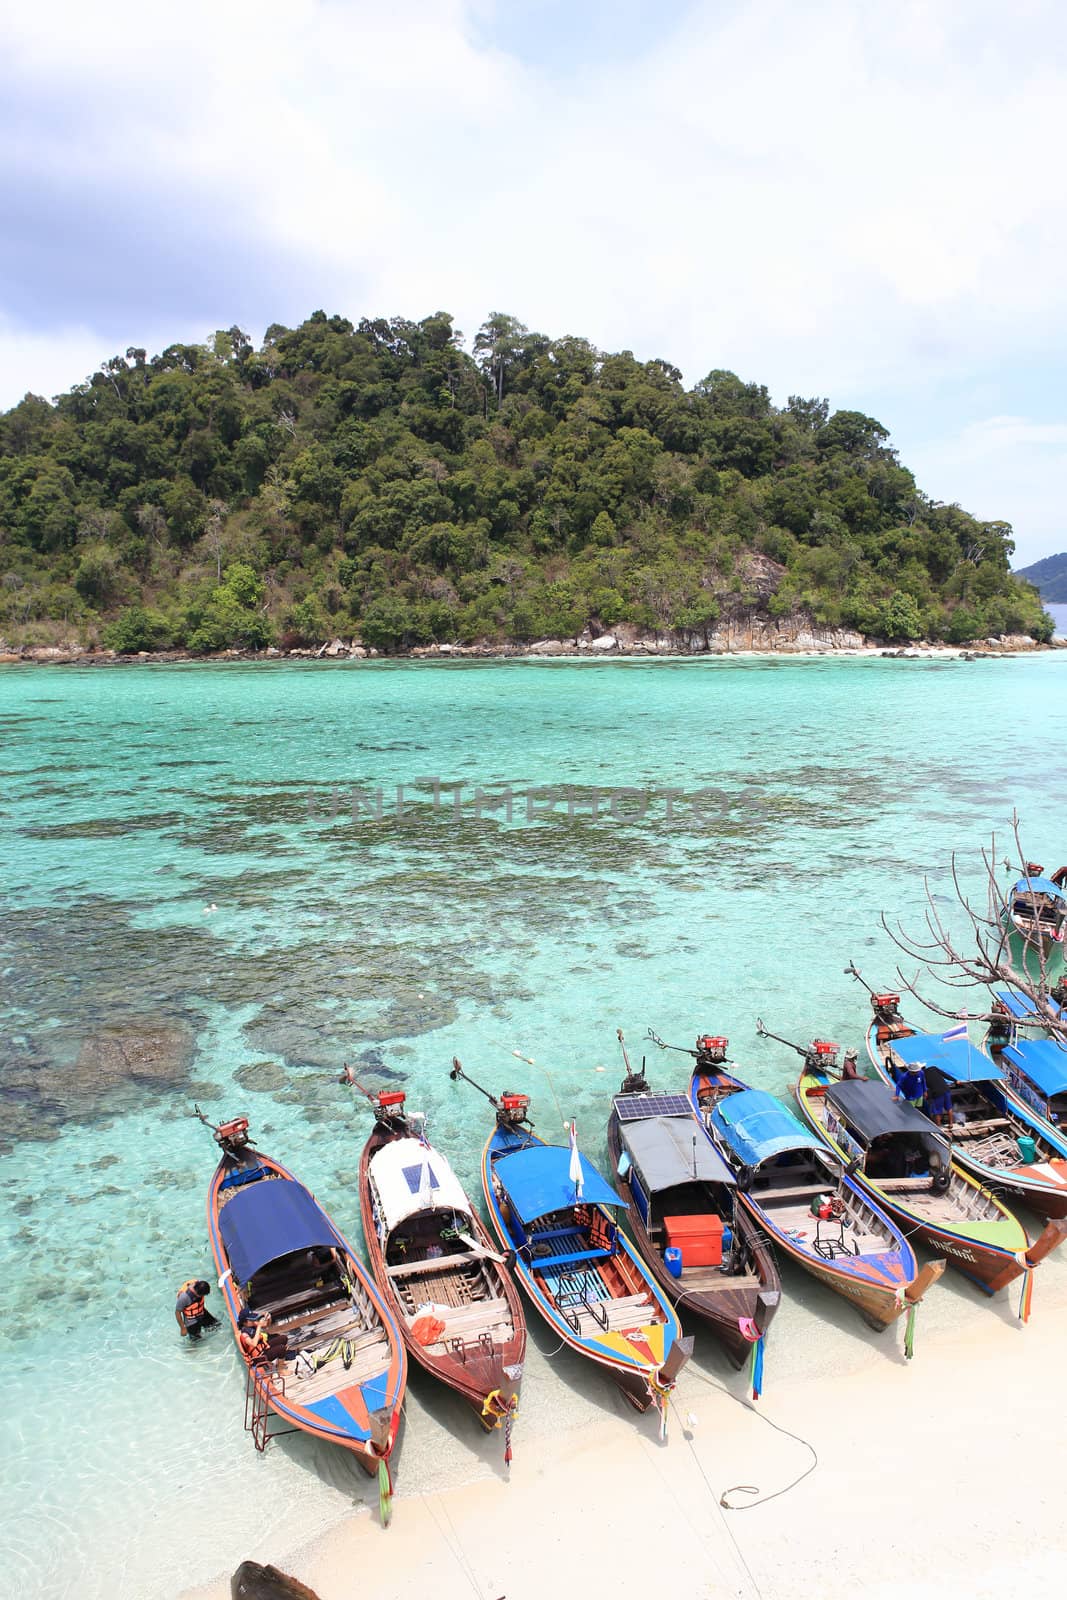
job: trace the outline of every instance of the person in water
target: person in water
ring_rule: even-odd
[[[203,1331],[217,1326],[217,1319],[206,1309],[205,1298],[210,1291],[210,1284],[203,1280],[187,1280],[179,1289],[175,1306],[175,1315],[182,1336],[198,1341]]]

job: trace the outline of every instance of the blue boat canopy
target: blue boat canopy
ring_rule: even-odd
[[[893,1039],[886,1043],[900,1059],[910,1065],[921,1064],[926,1067],[935,1068],[947,1079],[958,1082],[1000,1081],[1004,1075],[991,1059],[964,1037],[947,1041],[937,1034],[916,1034],[909,1037]]]
[[[293,1252],[314,1247],[344,1246],[311,1193],[293,1179],[273,1179],[258,1182],[238,1191],[219,1213],[219,1229],[237,1282],[246,1283],[267,1264]]]
[[[1043,876],[1034,876],[1020,878],[1015,884],[1012,891],[1013,896],[1026,896],[1032,894],[1045,895],[1060,901],[1067,901],[1067,895],[1054,882]]]
[[[1033,1082],[1042,1093],[1050,1097],[1067,1091],[1067,1047],[1062,1046],[1055,1039],[1035,1039],[1007,1047],[1002,1054]]]
[[[571,1152],[569,1148],[549,1145],[533,1145],[499,1159],[494,1168],[514,1210],[524,1225],[553,1211],[572,1206],[576,1199],[575,1184],[569,1174]],[[580,1156],[582,1175],[582,1203],[619,1208],[624,1203],[584,1156]]]
[[[715,1107],[711,1115],[712,1124],[745,1165],[756,1166],[773,1156],[793,1149],[821,1149],[822,1145],[781,1102],[764,1090],[750,1089],[731,1093]]]
[[[1034,1008],[1028,997],[1009,991],[996,991],[995,998],[1003,1004],[1012,1016],[1018,1019],[1024,1018],[1033,1019],[1035,1015]],[[1053,1017],[1062,1014],[1062,1008],[1049,997],[1046,1002]]]

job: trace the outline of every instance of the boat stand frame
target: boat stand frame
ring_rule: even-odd
[[[263,1453],[271,1440],[282,1435],[302,1431],[294,1427],[272,1429],[270,1423],[272,1413],[268,1397],[272,1387],[284,1396],[284,1377],[279,1384],[257,1372],[255,1368],[249,1366],[246,1383],[244,1430],[252,1434],[254,1446],[258,1453]]]

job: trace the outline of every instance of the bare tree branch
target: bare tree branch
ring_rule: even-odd
[[[978,1012],[952,1010],[920,988],[922,971],[948,989],[961,990],[1009,988],[1025,1003],[1024,1015],[1013,1020],[1020,1026],[1044,1027],[1067,1042],[1067,1016],[1062,1017],[1053,997],[1048,955],[1060,943],[1052,922],[1046,928],[1040,912],[1048,909],[1046,898],[1037,891],[1005,891],[998,880],[998,845],[995,833],[980,853],[986,888],[987,912],[978,911],[964,885],[955,851],[949,861],[956,903],[969,925],[969,937],[961,944],[952,934],[938,905],[927,874],[923,880],[925,900],[920,933],[909,932],[899,920],[892,926],[884,912],[880,918],[883,929],[907,959],[919,963],[914,979],[898,964],[897,975],[902,988],[936,1015],[955,1019],[967,1014],[971,1020],[993,1021],[1001,1013],[988,1009]],[[1013,812],[1011,824],[1019,867],[1019,884],[1031,890],[1031,882],[1042,870],[1028,859],[1022,845],[1018,815]]]

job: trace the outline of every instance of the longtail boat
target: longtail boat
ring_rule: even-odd
[[[1067,1123],[1067,981],[1062,980],[1051,991],[1047,999],[1047,1020],[1037,1014],[1028,1000],[1012,991],[997,991],[993,1003],[994,1019],[990,1022],[984,1043],[986,1051],[1005,1077],[1014,1095],[1054,1128]]]
[[[931,1262],[920,1270],[910,1245],[885,1211],[860,1188],[824,1137],[808,1130],[771,1094],[748,1087],[705,1053],[695,1061],[688,1096],[708,1136],[736,1171],[739,1201],[777,1247],[819,1281],[856,1305],[872,1328],[886,1328],[906,1313],[905,1353],[911,1355],[916,1306],[943,1271],[943,1262]]]
[[[876,1203],[897,1220],[906,1234],[937,1252],[990,1295],[1023,1276],[1020,1317],[1029,1320],[1033,1268],[1064,1239],[1067,1222],[1051,1221],[1034,1244],[1021,1223],[1000,1201],[954,1162],[947,1142],[933,1123],[905,1101],[897,1101],[886,1083],[865,1077],[841,1082],[806,1066],[796,1086],[796,1097],[810,1126],[824,1136]]]
[[[651,1092],[643,1070],[632,1072],[620,1029],[627,1075],[613,1100],[608,1126],[608,1144],[616,1190],[627,1204],[628,1223],[639,1253],[676,1306],[703,1319],[739,1369],[751,1355],[756,1393],[762,1376],[762,1344],[781,1297],[780,1275],[765,1239],[748,1213],[736,1204],[736,1177],[732,1168],[696,1125],[687,1096]]]
[[[563,1342],[607,1371],[632,1406],[643,1412],[655,1404],[661,1414],[661,1437],[666,1437],[667,1407],[677,1376],[692,1350],[692,1338],[685,1338],[671,1302],[660,1290],[614,1218],[623,1202],[577,1147],[573,1122],[571,1148],[549,1145],[535,1134],[528,1116],[529,1096],[505,1092],[498,1098],[474,1084],[494,1104],[495,1126],[485,1145],[482,1160],[483,1189],[491,1225],[531,1303]],[[456,1060],[451,1075],[473,1083]]]
[[[1063,944],[1067,923],[1067,896],[1063,880],[1067,879],[1067,870],[1061,868],[1052,879],[1044,877],[1042,865],[1031,862],[1026,864],[1026,873],[1015,882],[1006,898],[1002,915],[1005,928],[1016,936],[1023,946],[1047,956],[1055,947]]]
[[[208,1192],[207,1217],[213,1253],[237,1345],[247,1365],[246,1424],[261,1451],[269,1438],[270,1412],[283,1423],[348,1450],[368,1473],[378,1475],[382,1521],[389,1521],[392,1490],[390,1458],[397,1442],[408,1366],[397,1323],[354,1250],[311,1193],[281,1163],[255,1149],[249,1141],[247,1118],[236,1118],[214,1128],[197,1108],[196,1113],[213,1131],[222,1153]],[[272,1330],[287,1336],[285,1359],[260,1365],[245,1353],[239,1335],[238,1317],[247,1309],[257,1317],[270,1312]]]
[[[503,1426],[505,1462],[511,1462],[511,1439],[525,1357],[526,1327],[519,1293],[485,1227],[443,1154],[425,1140],[425,1117],[405,1110],[404,1091],[364,1091],[374,1108],[375,1123],[361,1155],[359,1186],[363,1232],[373,1276],[399,1327],[410,1357],[423,1369],[468,1400],[486,1432]],[[346,1080],[361,1087],[346,1068]]]
[[[867,1035],[868,1054],[878,1077],[894,1091],[900,1074],[921,1069],[927,1092],[922,1109],[927,1118],[944,1117],[938,1131],[947,1139],[954,1164],[980,1184],[1022,1202],[1045,1218],[1067,1218],[1067,1139],[1015,1093],[1005,1072],[969,1040],[964,1021],[942,1035],[917,1032],[900,1017],[898,993],[872,994],[874,1013]]]

